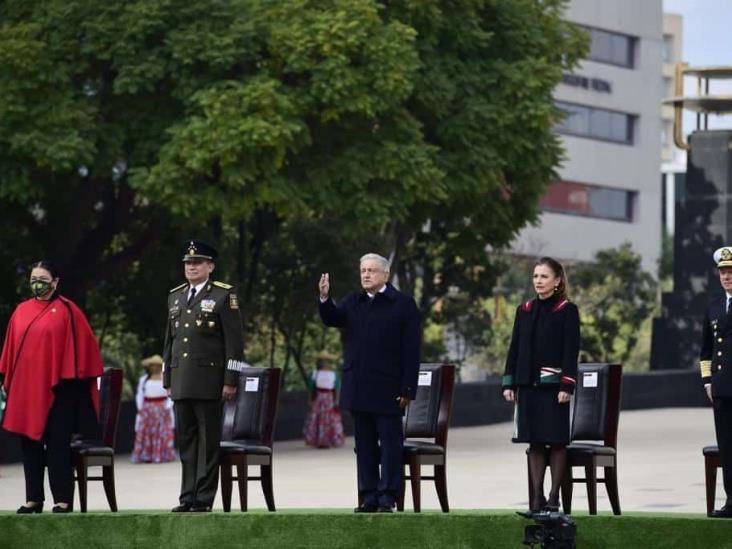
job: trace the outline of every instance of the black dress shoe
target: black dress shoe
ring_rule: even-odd
[[[37,503],[31,506],[22,505],[17,509],[16,514],[27,514],[42,513],[43,509],[43,503]]]
[[[172,508],[171,512],[175,513],[188,512],[191,510],[192,504],[188,503],[183,503],[173,508]]]
[[[712,511],[711,518],[732,518],[732,506],[725,505],[721,509]]]
[[[199,503],[194,503],[190,508],[189,512],[200,513],[207,512],[211,512],[212,507],[210,505]]]
[[[70,505],[65,507],[58,505],[54,505],[52,509],[53,514],[54,513],[70,513],[72,512],[72,508]]]
[[[362,504],[355,508],[354,509],[354,513],[372,513],[377,512],[378,508],[375,504]]]
[[[393,511],[392,507],[390,506],[379,506],[377,510],[378,513],[392,513]]]

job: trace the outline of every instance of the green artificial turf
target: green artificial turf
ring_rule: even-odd
[[[56,515],[49,514],[21,516],[8,513],[0,514],[0,549],[23,548],[98,547],[107,549],[126,548],[229,548],[233,547],[260,548],[420,548],[521,548],[524,526],[531,523],[509,511],[454,511],[446,515],[438,512],[358,515],[342,510],[287,510],[271,513],[258,511],[247,513],[176,514],[157,512],[135,512]],[[732,548],[732,521],[708,519],[701,515],[633,513],[619,517],[610,515],[590,516],[579,514],[574,517],[578,525],[577,548],[640,548],[707,549]]]

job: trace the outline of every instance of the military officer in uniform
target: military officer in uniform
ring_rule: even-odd
[[[711,516],[718,518],[732,518],[732,247],[723,247],[714,252],[713,257],[718,269],[721,286],[725,293],[712,299],[707,309],[703,326],[700,362],[701,376],[707,395],[713,406],[716,435],[722,465],[724,486],[727,498],[724,506],[719,510],[715,510]]]
[[[194,240],[187,242],[183,259],[186,282],[170,291],[168,299],[168,317],[163,356],[164,360],[163,383],[174,402],[176,433],[182,465],[182,487],[178,505],[172,512],[210,512],[217,489],[219,449],[221,433],[222,400],[228,400],[235,397],[239,370],[243,369],[243,327],[236,293],[230,285],[209,280],[217,254],[216,249],[202,242]]]

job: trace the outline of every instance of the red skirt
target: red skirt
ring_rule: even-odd
[[[342,446],[345,442],[341,415],[339,410],[335,408],[334,391],[326,390],[318,390],[315,400],[311,404],[304,428],[304,437],[307,445],[323,448]]]
[[[136,432],[133,452],[130,460],[135,463],[157,463],[173,461],[177,458],[174,446],[174,433],[173,424],[170,412],[166,406],[166,398],[150,399],[146,398],[141,410],[138,412],[140,416],[139,427]]]

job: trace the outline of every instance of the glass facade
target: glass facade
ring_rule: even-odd
[[[634,208],[637,192],[629,190],[585,184],[585,183],[566,181],[555,181],[550,184],[540,203],[542,211],[629,222],[634,221]]]
[[[635,64],[635,46],[637,38],[623,34],[587,27],[584,28],[590,35],[590,50],[588,55],[588,59],[599,62],[606,63],[628,68],[634,68]]]
[[[633,144],[635,115],[560,101],[555,101],[556,106],[565,113],[564,119],[556,125],[556,129],[560,133],[593,138],[625,144]]]

